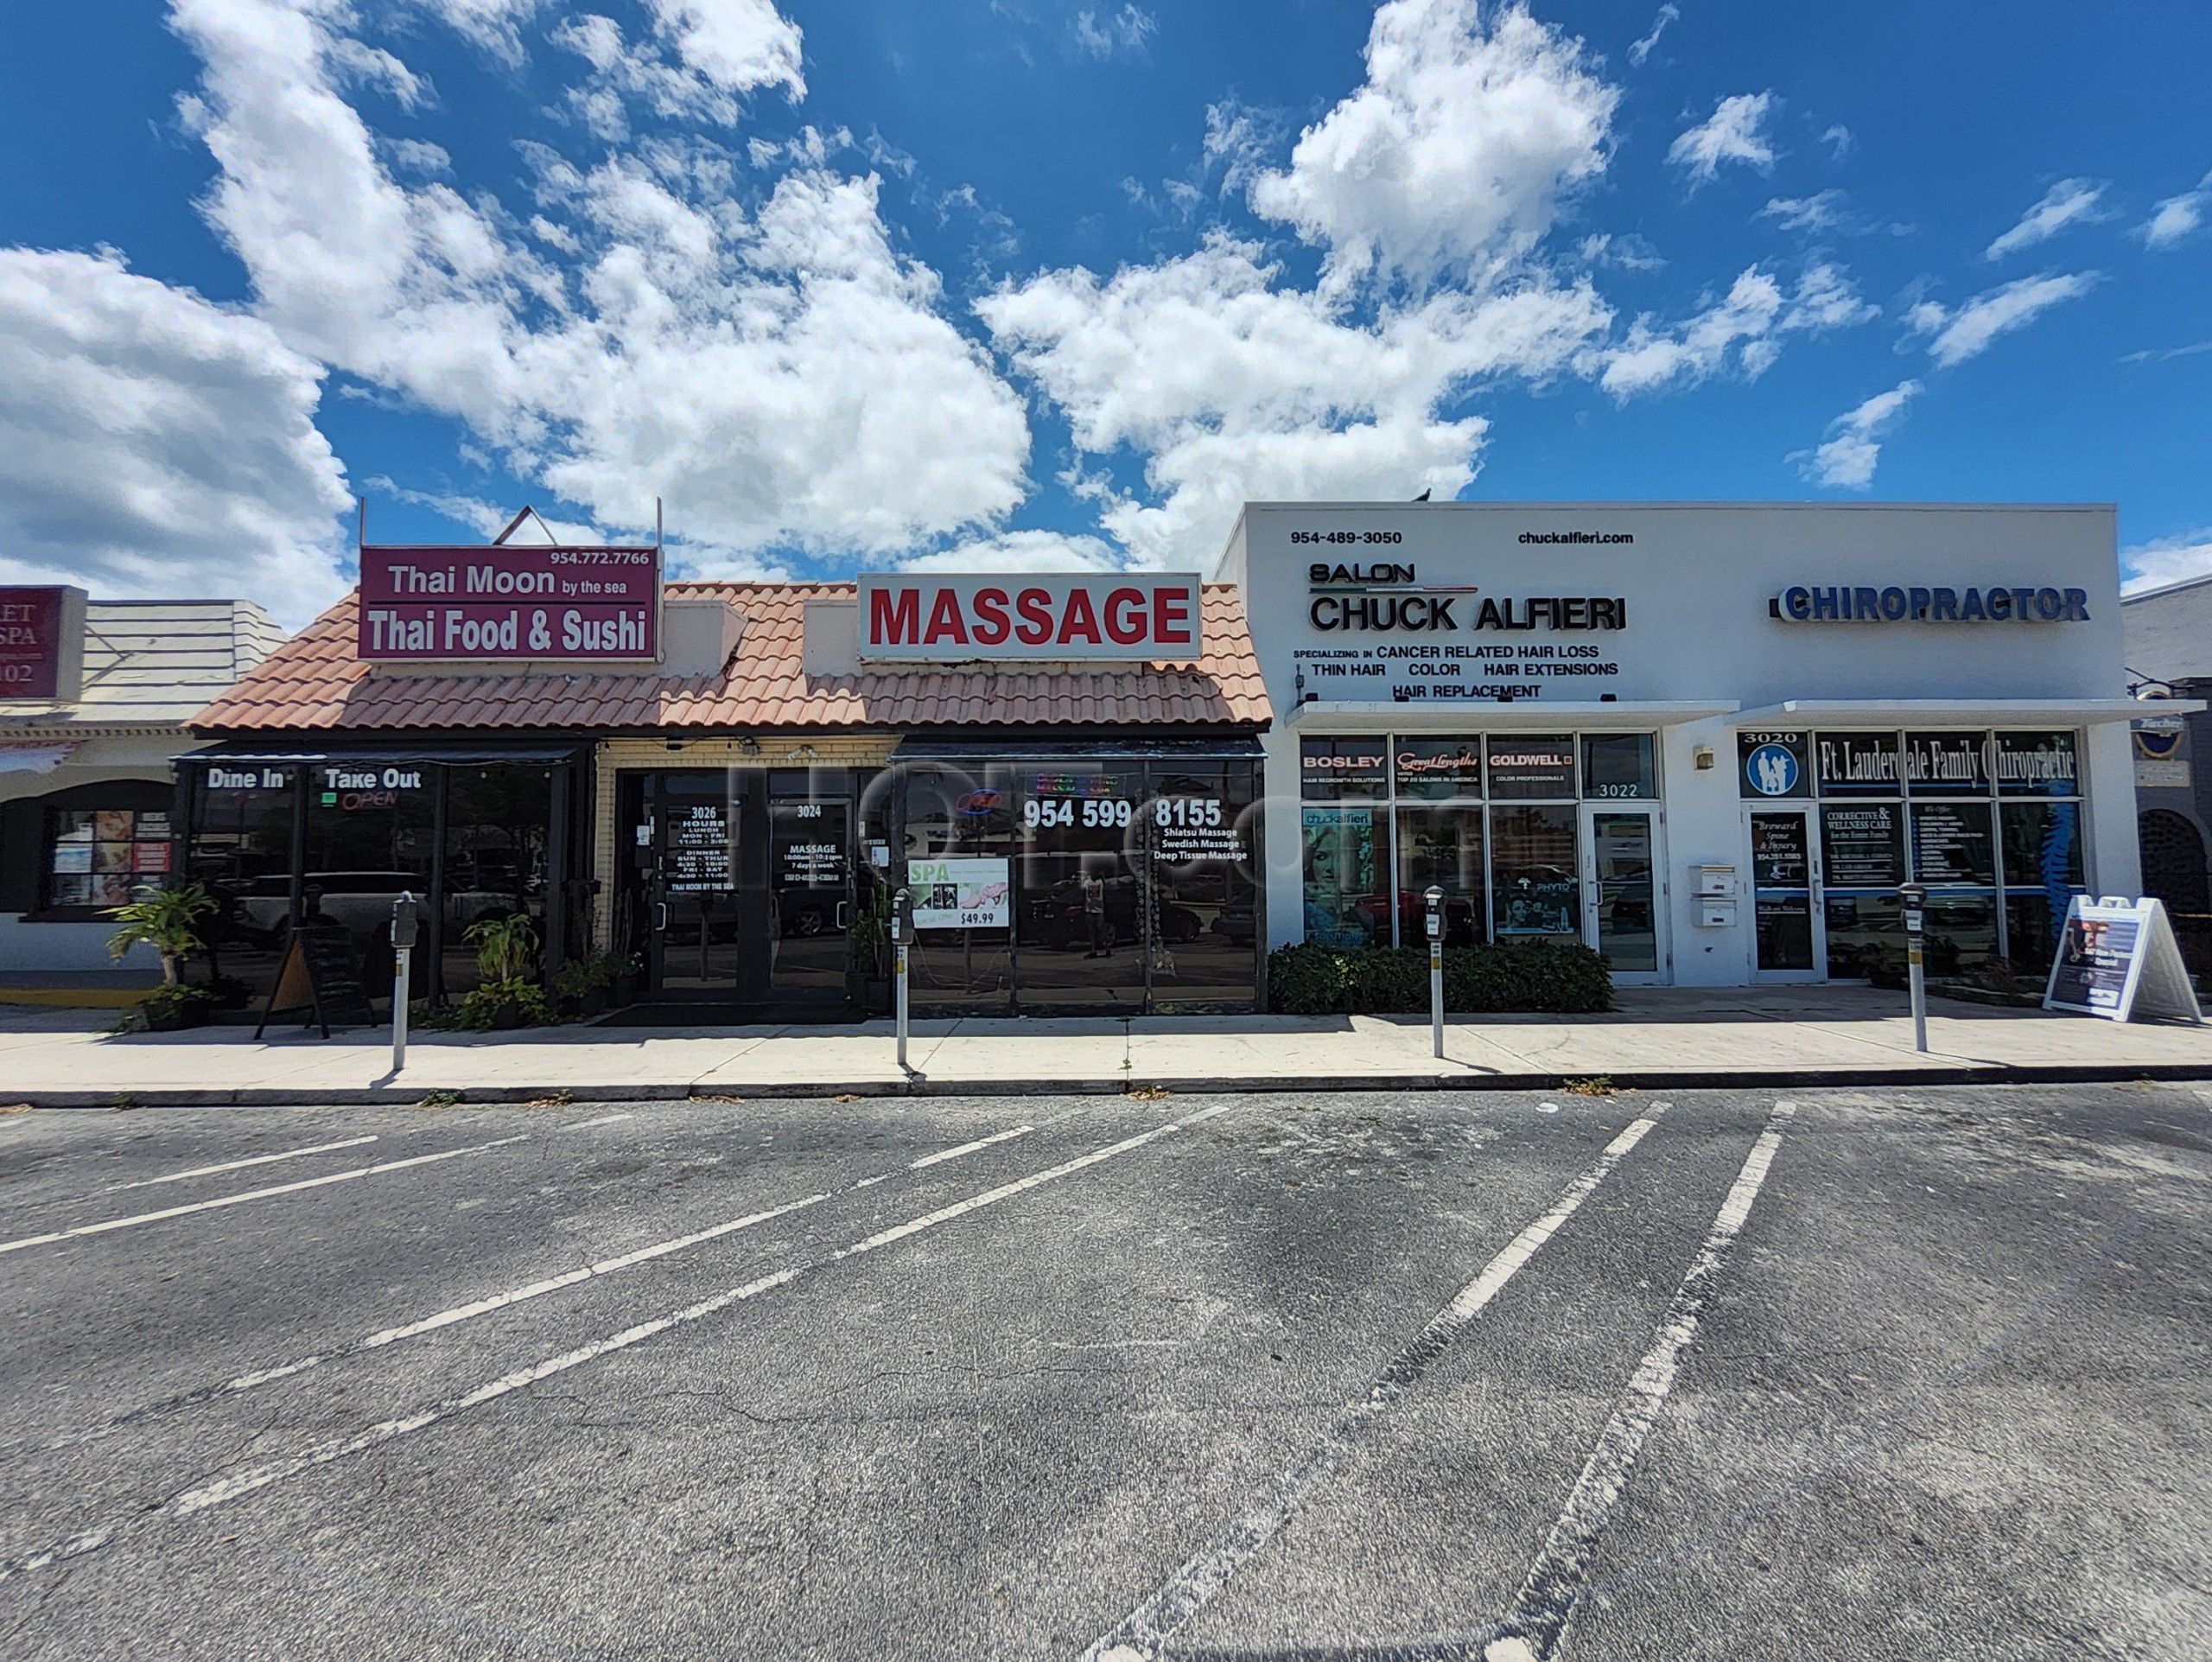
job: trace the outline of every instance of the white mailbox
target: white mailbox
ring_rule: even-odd
[[[1693,888],[1696,903],[1695,924],[1701,928],[1732,928],[1737,920],[1736,868],[1731,864],[1701,863],[1692,868]]]

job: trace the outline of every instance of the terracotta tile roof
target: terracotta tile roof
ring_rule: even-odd
[[[901,729],[952,725],[1186,723],[1263,727],[1272,717],[1239,595],[1233,584],[1206,584],[1203,595],[1205,653],[1194,666],[1154,665],[1044,669],[1022,666],[809,674],[803,666],[803,608],[806,601],[855,597],[854,583],[669,583],[670,599],[722,597],[736,604],[746,620],[741,642],[722,674],[684,677],[657,673],[416,674],[374,671],[354,658],[355,598],[343,599],[192,720],[201,733],[416,729],[875,728]]]

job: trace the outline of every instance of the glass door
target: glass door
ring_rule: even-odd
[[[655,993],[675,999],[731,1001],[735,997],[740,951],[738,926],[740,776],[717,772],[663,773],[650,794],[650,822],[654,858],[648,884],[650,968]]]
[[[1755,931],[1755,977],[1763,981],[1806,981],[1821,979],[1826,959],[1820,894],[1821,870],[1808,807],[1746,809],[1745,816],[1749,837]]]
[[[1609,958],[1616,983],[1650,985],[1666,981],[1668,964],[1664,939],[1665,919],[1660,881],[1656,807],[1584,807],[1586,924],[1588,944]]]
[[[1144,794],[1142,769],[1128,763],[1087,762],[1060,767],[1031,767],[1021,772],[1017,846],[1020,1003],[1023,1011],[1141,1014],[1146,999],[1147,955],[1161,939],[1155,893],[1144,869],[1145,822],[1139,813]]]
[[[766,977],[770,1003],[796,1011],[830,1014],[843,1009],[849,998],[848,926],[850,914],[851,808],[847,775],[842,772],[779,772],[771,774],[768,804],[770,914],[764,942],[768,956]]]

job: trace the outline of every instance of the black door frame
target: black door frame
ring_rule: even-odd
[[[643,921],[652,984],[647,997],[655,1003],[691,1005],[702,1013],[721,1011],[731,1021],[849,1020],[854,1009],[849,935],[843,997],[797,1002],[779,997],[772,983],[771,958],[779,943],[772,934],[772,834],[769,768],[673,766],[624,772],[623,792],[636,791],[637,822],[654,827],[647,844],[633,848],[629,876],[644,907]],[[666,780],[675,774],[712,777],[722,780],[734,842],[732,877],[738,953],[728,989],[667,989],[662,984],[661,907],[667,902],[660,870],[664,819],[670,805],[687,799],[669,790]],[[842,804],[846,828],[845,887],[840,915],[851,915],[855,880],[853,844],[858,822],[856,769],[839,767],[808,769],[812,775],[839,775],[840,786],[819,793],[819,799]],[[734,801],[727,793],[743,783]]]

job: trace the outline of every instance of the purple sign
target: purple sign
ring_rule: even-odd
[[[646,661],[658,657],[661,562],[656,547],[365,546],[361,549],[357,652],[360,659],[387,661]]]

